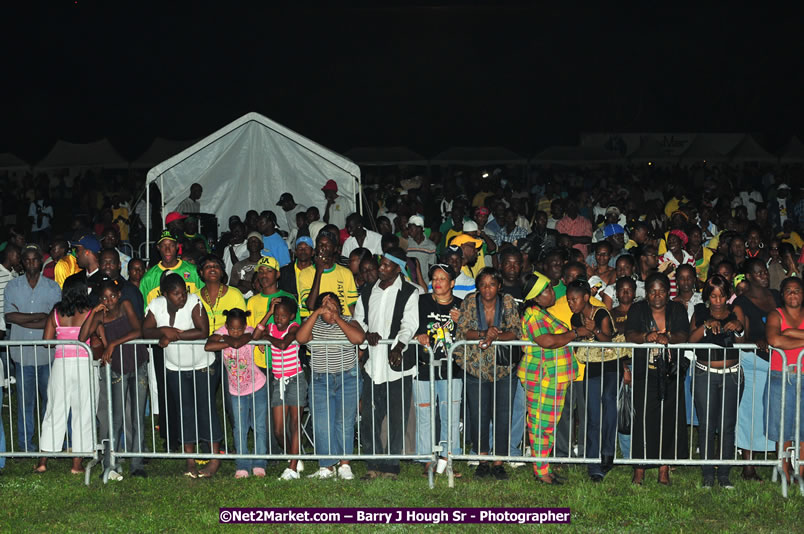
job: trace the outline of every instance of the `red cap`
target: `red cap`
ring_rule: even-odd
[[[171,212],[166,216],[165,223],[166,225],[178,220],[182,220],[187,218],[187,216],[182,214],[178,212]]]
[[[336,182],[330,178],[322,188],[322,191],[327,191],[332,190],[337,192],[338,190],[338,186]]]

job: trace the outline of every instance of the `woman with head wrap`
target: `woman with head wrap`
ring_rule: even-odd
[[[589,336],[593,333],[585,327],[570,329],[546,310],[555,303],[555,295],[548,277],[541,273],[535,272],[527,278],[524,287],[526,309],[522,321],[522,339],[534,344],[523,347],[524,354],[519,368],[518,375],[526,392],[527,420],[533,456],[547,459],[553,447],[555,428],[563,408],[567,386],[575,377],[578,367],[571,350],[565,345],[579,338]],[[538,481],[548,484],[561,484],[546,461],[534,463],[534,473]]]
[[[685,232],[679,229],[674,229],[669,232],[667,239],[667,251],[660,257],[658,271],[667,275],[670,281],[670,298],[673,299],[676,295],[676,275],[675,271],[678,266],[684,264],[695,266],[695,259],[683,248],[686,247],[689,240]]]

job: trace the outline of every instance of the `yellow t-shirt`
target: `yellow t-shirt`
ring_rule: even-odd
[[[64,281],[70,276],[83,270],[78,266],[76,257],[71,254],[67,254],[58,261],[54,268],[54,278],[60,287],[63,287]]]
[[[201,292],[201,300],[207,313],[209,321],[210,335],[220,328],[225,325],[226,318],[223,314],[224,310],[229,310],[235,308],[246,310],[246,303],[241,292],[237,288],[227,285],[228,289],[224,296],[219,298],[213,309],[203,298],[203,289]]]
[[[119,229],[120,237],[121,241],[128,241],[129,237],[129,225],[121,221],[116,223]],[[129,209],[122,207],[118,208],[112,208],[112,219],[116,220],[118,216],[128,220],[129,216]]]
[[[571,318],[573,314],[567,302],[566,294],[564,295],[551,307],[547,311],[563,323],[569,328],[571,328]],[[576,375],[575,381],[583,381],[585,369],[585,364],[578,362],[578,372]],[[590,302],[593,306],[605,308],[605,304],[595,297],[591,296],[590,298]]]
[[[343,315],[350,316],[349,306],[357,302],[358,294],[353,275],[348,268],[336,264],[331,268],[322,273],[319,291],[319,295],[328,292],[332,292],[336,294],[341,302]],[[299,296],[300,310],[304,317],[308,316],[310,312],[306,302],[313,284],[315,276],[315,266],[311,265],[297,273],[297,285]]]

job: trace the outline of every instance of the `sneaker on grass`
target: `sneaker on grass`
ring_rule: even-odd
[[[291,470],[290,468],[286,468],[282,474],[278,479],[279,480],[283,480],[287,481],[292,480],[296,480],[300,478],[300,477],[297,471]]]
[[[338,477],[344,480],[353,480],[354,476],[349,464],[343,464],[339,466],[337,471],[338,473]]]
[[[319,469],[307,477],[313,479],[326,479],[335,477],[335,470],[327,467],[320,467]]]

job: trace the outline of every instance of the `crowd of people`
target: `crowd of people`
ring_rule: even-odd
[[[67,435],[74,453],[87,452],[94,415],[100,438],[123,435],[125,451],[146,452],[144,424],[149,399],[167,450],[218,453],[230,422],[235,453],[249,453],[249,430],[253,432],[253,454],[280,450],[295,456],[302,450],[303,413],[310,412],[315,454],[352,456],[359,423],[359,447],[367,455],[364,479],[396,478],[406,449],[425,456],[451,433],[453,448],[423,469],[444,472],[448,453],[535,457],[534,474],[539,483],[560,484],[565,478],[550,456],[601,458],[587,467],[590,479],[600,483],[612,468],[618,445],[622,456],[657,461],[692,457],[688,432],[697,426],[699,456],[714,461],[744,457],[742,478],[760,480],[751,460],[760,454],[800,446],[804,456],[804,435],[795,436],[796,388],[788,387],[782,413],[783,357],[792,365],[804,346],[803,273],[804,183],[794,169],[655,169],[641,176],[623,169],[543,170],[523,178],[507,176],[507,171],[454,173],[440,180],[389,176],[365,187],[366,214],[346,213],[334,180],[322,187],[320,206],[300,206],[289,192],[265,202],[278,208],[232,216],[218,241],[201,236],[195,215],[204,209],[200,184],[165,218],[148,266],[127,248],[138,209],[118,197],[108,198],[91,221],[76,218],[68,236],[49,224],[56,215],[46,201],[32,200],[27,219],[8,226],[0,257],[0,329],[7,340],[80,340],[90,344],[93,355],[73,346],[7,346],[2,385],[14,377],[17,400],[17,451],[60,451]],[[92,356],[111,366],[113,428],[108,428],[104,387],[90,387]],[[311,477],[353,479],[350,460],[322,459]],[[702,486],[732,488],[729,464],[702,466]],[[623,385],[633,388],[631,428],[618,426],[618,394]],[[236,478],[267,476],[265,460],[236,460]],[[478,461],[474,477],[508,479],[504,461]],[[194,478],[215,476],[220,461],[198,462],[188,457],[184,474]],[[293,457],[279,476],[283,480],[300,479],[304,462]],[[719,349],[675,350],[666,346],[685,342],[713,344]],[[144,345],[127,343],[138,338],[158,340],[151,361]],[[141,458],[128,465],[132,476],[147,475]],[[631,351],[593,342],[648,344]],[[642,485],[647,464],[634,467],[633,482]],[[224,418],[213,401],[223,381]],[[658,482],[670,485],[669,465],[658,469]],[[431,428],[430,403],[437,403],[437,429]],[[737,342],[757,345],[755,351],[732,348]],[[504,342],[529,341],[521,349]],[[83,471],[79,457],[71,470]],[[7,443],[0,424],[0,447]],[[48,469],[43,457],[36,470]]]

